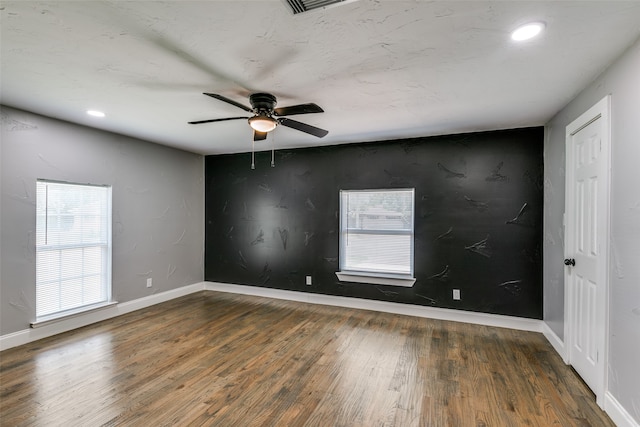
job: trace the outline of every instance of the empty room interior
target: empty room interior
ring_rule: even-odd
[[[132,426],[191,425],[234,426],[640,426],[640,1],[423,1],[419,0],[107,1],[0,1],[0,166],[0,426]]]

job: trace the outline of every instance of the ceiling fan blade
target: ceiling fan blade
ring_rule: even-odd
[[[248,119],[248,117],[231,117],[229,118],[213,119],[197,121],[191,121],[187,123],[189,124],[199,124],[216,122],[232,120],[244,119]]]
[[[278,116],[282,116],[303,114],[316,113],[321,113],[325,111],[315,103],[306,103],[308,104],[303,104],[285,107],[278,108],[274,109],[274,115]]]
[[[267,132],[264,132],[254,131],[254,141],[261,141],[266,139],[267,137]]]
[[[321,138],[327,135],[328,131],[294,120],[286,118],[278,118],[277,121],[284,126],[292,128],[309,134],[317,137]]]
[[[219,100],[230,104],[249,112],[253,113],[253,111],[250,107],[246,106],[228,98],[218,94],[208,93],[203,93],[203,94],[214,98]]]

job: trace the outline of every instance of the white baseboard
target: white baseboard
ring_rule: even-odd
[[[438,308],[362,299],[249,286],[211,282],[202,282],[152,295],[131,301],[120,303],[114,306],[65,319],[36,328],[31,328],[0,336],[0,351],[25,344],[105,320],[202,290],[218,291],[319,304],[369,310],[436,319],[477,324],[538,332],[542,332],[543,322],[538,320]]]
[[[607,391],[605,394],[605,400],[604,409],[614,423],[619,427],[640,427],[640,423],[633,418],[617,400],[616,398]]]
[[[563,360],[566,364],[568,361],[565,345],[564,343],[547,324],[548,323],[543,322],[542,332],[548,341]]]
[[[537,332],[542,332],[543,322],[539,320],[457,310],[373,300],[320,294],[241,285],[212,282],[205,282],[205,290],[226,292],[302,302],[308,303],[369,310],[434,319],[460,322]]]
[[[0,336],[0,351],[25,344],[95,323],[170,300],[193,293],[204,290],[205,288],[205,281],[194,284],[151,295],[131,301],[119,303],[111,307],[89,312],[72,317],[47,324],[37,328],[31,328]]]

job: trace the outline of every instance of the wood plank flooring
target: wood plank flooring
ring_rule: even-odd
[[[0,353],[0,425],[5,426],[357,426],[432,426],[437,427],[478,426],[614,426],[610,419],[598,408],[590,391],[554,351],[541,334],[366,311],[316,305],[215,292],[201,292],[116,318]]]

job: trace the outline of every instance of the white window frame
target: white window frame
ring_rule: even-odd
[[[409,287],[413,286],[415,282],[414,271],[415,224],[415,189],[411,188],[402,188],[398,189],[378,189],[356,190],[340,190],[340,271],[335,273],[340,281],[362,283]],[[346,196],[351,193],[376,192],[395,192],[398,191],[410,191],[412,194],[412,208],[413,212],[410,230],[381,229],[377,230],[347,229],[347,207],[344,202]],[[346,241],[347,234],[365,234],[388,235],[411,235],[410,244],[410,274],[401,274],[393,272],[385,272],[361,270],[349,270],[344,268],[347,248]]]
[[[102,269],[101,280],[101,288],[104,292],[103,298],[99,301],[82,304],[69,308],[62,308],[57,311],[44,314],[39,314],[36,302],[36,320],[30,325],[34,327],[41,326],[47,323],[86,312],[111,306],[118,303],[112,300],[112,282],[111,278],[112,272],[112,201],[111,186],[105,185],[83,184],[69,182],[38,179],[37,186],[52,184],[79,188],[96,187],[104,188],[106,192],[106,217],[100,217],[104,222],[106,237],[98,241],[77,243],[52,243],[47,240],[46,236],[48,232],[47,225],[50,206],[47,192],[45,192],[45,224],[36,223],[37,236],[41,233],[45,232],[45,240],[41,241],[36,237],[36,272],[45,267],[41,262],[38,255],[43,253],[75,249],[100,248]],[[38,273],[36,273],[36,300],[38,300],[38,286],[56,279],[38,280]],[[59,264],[62,270],[65,264]],[[56,280],[62,280],[61,276]]]

